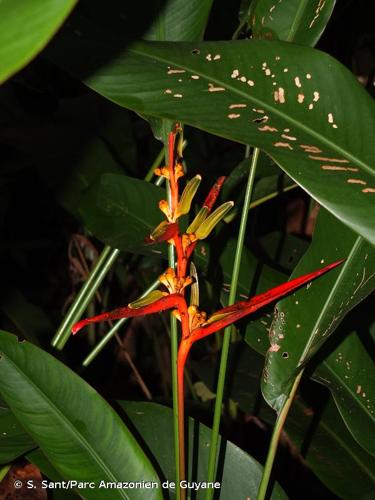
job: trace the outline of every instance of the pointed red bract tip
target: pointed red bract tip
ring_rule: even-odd
[[[222,309],[216,312],[217,315],[226,315],[223,318],[196,329],[192,332],[194,336],[193,342],[205,337],[237,321],[270,303],[276,301],[307,283],[324,274],[343,263],[347,259],[341,259],[322,268],[316,271],[300,276],[271,289],[248,300],[239,302],[233,305]]]
[[[75,335],[85,326],[86,326],[87,322],[86,320],[82,320],[74,325],[73,326],[71,330],[72,334]]]
[[[203,206],[207,207],[209,211],[211,211],[213,206],[215,203],[220,193],[223,184],[224,184],[226,177],[224,176],[220,176],[217,180],[209,192],[203,204]]]

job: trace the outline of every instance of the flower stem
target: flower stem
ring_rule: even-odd
[[[303,374],[303,370],[301,370],[295,379],[292,388],[279,413],[275,424],[273,432],[263,473],[258,492],[257,500],[265,500],[270,478],[279,441],[281,432],[298,387]]]
[[[177,500],[185,500],[184,494],[179,487],[181,476],[181,471],[180,448],[181,445],[179,433],[179,414],[178,381],[177,366],[178,344],[178,331],[176,318],[171,313],[170,318],[171,357],[172,398],[173,404],[173,423],[174,445],[176,484],[176,496]],[[174,123],[163,118],[162,123],[163,138],[165,155],[165,164],[168,165],[171,160],[171,152],[169,147],[169,135]],[[176,263],[175,253],[173,245],[169,243],[168,250],[168,266],[174,270]],[[173,211],[173,201],[170,184],[169,180],[166,184],[167,192],[167,199],[171,210]]]
[[[215,480],[218,443],[219,435],[219,430],[224,390],[226,370],[229,351],[232,327],[225,328],[222,348],[220,366],[216,396],[210,450],[208,469],[207,481],[212,482]],[[240,266],[248,216],[248,209],[251,199],[252,191],[255,177],[256,167],[259,155],[259,148],[254,148],[250,165],[245,197],[242,210],[241,221],[238,235],[237,244],[231,281],[231,286],[228,305],[231,305],[235,303]],[[206,500],[212,500],[214,492],[214,489],[207,489]],[[249,147],[246,148],[246,156],[249,157]]]
[[[86,309],[101,283],[113,264],[119,254],[119,250],[106,245],[94,266],[87,280],[79,292],[73,303],[65,316],[63,321],[51,342],[52,346],[60,350],[62,350],[71,335],[71,329]]]

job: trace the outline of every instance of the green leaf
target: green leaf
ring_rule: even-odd
[[[172,424],[172,409],[152,403],[130,402],[118,401],[146,444],[151,454],[157,462],[164,478],[170,481],[174,481],[174,462],[172,450],[173,446],[173,435],[170,431]],[[222,471],[221,480],[220,500],[230,500],[250,497],[255,499],[262,472],[262,466],[251,457],[228,440],[225,444],[225,455],[221,462]],[[189,450],[191,450],[189,464],[189,481],[206,481],[210,441],[210,429],[193,419],[189,419]],[[276,484],[271,498],[287,498],[280,487]],[[199,489],[196,495],[196,500],[204,499],[205,489]],[[169,490],[170,496],[174,498],[174,490]],[[190,494],[194,493],[190,489]]]
[[[375,242],[375,230],[372,221],[375,217],[374,184],[375,145],[372,135],[375,125],[375,103],[346,68],[328,55],[310,48],[282,42],[253,41],[190,43],[138,43],[114,56],[109,46],[99,42],[97,32],[93,38],[89,27],[78,24],[82,31],[80,39],[71,32],[57,38],[50,56],[55,62],[61,64],[96,91],[120,105],[140,112],[183,122],[233,140],[256,146],[265,151],[300,185],[324,206],[355,231],[371,242]],[[95,60],[89,56],[95,52]]]
[[[285,0],[281,2],[273,0],[257,0],[248,20],[254,38],[273,39],[297,43],[303,45],[314,46],[321,36],[332,14],[335,4],[335,0]]]
[[[347,427],[359,444],[370,453],[375,455],[375,438],[374,434],[375,414],[375,391],[373,359],[365,347],[363,341],[367,344],[370,338],[369,331],[366,336],[361,338],[357,332],[351,332],[339,345],[317,368],[312,377],[329,388],[333,396],[336,405]]]
[[[27,460],[31,463],[38,467],[42,474],[52,481],[63,481],[64,479],[56,470],[48,460],[40,449],[41,448],[37,448],[26,455]],[[71,500],[81,498],[81,497],[77,495],[73,489],[62,489],[62,490],[55,488],[52,494],[52,500]]]
[[[273,160],[265,154],[261,153],[258,160],[251,201],[250,208],[257,206],[277,196],[282,193],[294,188],[297,184],[281,170],[280,170]],[[236,200],[236,205],[230,213],[225,219],[227,221],[232,219],[239,212],[239,208],[244,197],[249,168],[249,160],[244,158],[232,171],[225,181],[221,193],[221,199],[232,199]]]
[[[87,227],[96,237],[112,247],[127,251],[146,255],[155,254],[165,254],[164,245],[157,249],[152,246],[145,245],[144,240],[161,221],[162,215],[158,208],[158,203],[165,193],[162,189],[144,181],[122,175],[104,174],[100,180],[89,189],[83,198],[80,208],[80,212]]]
[[[315,474],[340,498],[350,500],[354,498],[366,500],[372,497],[375,478],[375,460],[360,447],[352,437],[343,423],[332,399],[330,397],[320,415],[315,415],[314,409],[297,401],[293,404],[286,423],[286,432],[291,435],[297,445],[306,447],[306,432],[313,427],[312,435],[304,457]]]
[[[12,461],[36,446],[31,438],[20,425],[15,417],[3,401],[0,400],[0,464],[4,464]]]
[[[318,217],[312,244],[293,272],[292,278],[341,258],[347,259],[341,266],[278,303],[276,307],[275,319],[270,332],[270,342],[273,348],[267,355],[262,386],[263,394],[269,404],[277,411],[281,408],[296,375],[301,367],[312,357],[335,330],[347,313],[360,302],[374,289],[375,275],[372,270],[375,263],[375,253],[373,247],[360,237],[344,226],[322,208]]]
[[[69,13],[73,8],[78,0],[3,0],[0,4],[0,84],[23,67],[41,51],[61,25]]]
[[[0,333],[0,392],[11,410],[59,473],[66,479],[74,479],[78,481],[91,481],[97,484],[100,480],[117,482],[126,481],[159,481],[156,473],[132,435],[118,416],[96,391],[64,365],[48,354],[27,342],[19,343],[16,337],[5,332]],[[109,489],[85,489],[85,498],[124,498],[144,498],[143,490]],[[148,498],[163,498],[159,489],[148,490]]]
[[[352,437],[343,423],[332,399],[327,397],[325,388],[310,381],[304,381],[301,393],[294,401],[287,419],[285,430],[312,470],[328,488],[341,498],[347,499],[360,498],[364,499],[373,489],[375,460],[360,447]],[[263,365],[263,357],[239,342],[232,344],[229,355],[231,370],[228,382],[228,398],[237,403],[243,411],[257,417],[271,426],[274,422],[274,413],[264,401],[259,401],[259,381]],[[193,371],[206,385],[206,391],[213,389],[215,382],[215,367],[218,362],[218,354],[214,358],[211,352],[210,356],[192,362]]]
[[[187,2],[184,0],[166,0],[161,7],[160,0],[153,0],[153,3],[158,10],[158,15],[151,27],[143,38],[148,40],[157,41],[190,41],[202,39],[213,0],[191,0]]]

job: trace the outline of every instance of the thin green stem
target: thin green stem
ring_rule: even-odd
[[[152,179],[154,175],[154,171],[161,163],[163,159],[165,154],[164,151],[164,146],[160,151],[158,155],[155,159],[152,165],[149,170],[144,179],[145,181],[150,182]]]
[[[295,395],[304,371],[301,369],[295,380],[287,399],[286,399],[282,408],[278,415],[273,432],[263,473],[258,492],[257,500],[264,500],[266,497],[271,474],[274,462],[281,433],[287,416]]]
[[[207,481],[212,482],[215,480],[220,421],[224,390],[226,370],[231,336],[231,327],[227,327],[224,332],[218,381],[214,413],[209,460]],[[228,305],[231,305],[235,303],[240,267],[248,216],[248,207],[250,203],[259,153],[259,148],[254,148],[250,165],[245,197],[242,210],[241,221],[238,235],[237,244],[233,267]],[[213,498],[214,490],[208,488],[205,499],[210,500]],[[246,157],[250,156],[248,146],[246,152]]]
[[[71,334],[71,328],[79,319],[88,306],[92,298],[96,292],[102,281],[111,268],[119,253],[119,250],[106,245],[98,259],[87,280],[79,292],[56,333],[51,342],[52,346],[60,350],[64,347]],[[86,358],[82,364],[87,367],[122,325],[124,321],[120,320],[118,326],[117,323]],[[164,155],[164,147],[155,159],[152,166],[144,179],[149,182],[152,178],[154,169],[159,166],[163,159]],[[164,179],[158,176],[155,183],[159,187]]]
[[[130,318],[122,318],[116,322],[113,326],[107,333],[94,348],[84,360],[82,364],[85,367],[87,367],[103,349],[112,338],[118,331]],[[156,289],[160,285],[160,281],[156,280],[140,297],[142,298],[152,291]]]
[[[64,319],[51,342],[52,346],[60,350],[62,350],[71,335],[71,329],[75,322],[80,318],[95,294],[98,288],[119,254],[119,250],[106,245],[98,259],[87,280],[79,292],[64,318]]]

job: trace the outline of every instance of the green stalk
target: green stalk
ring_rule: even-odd
[[[216,395],[210,450],[207,481],[212,482],[215,480],[216,472],[217,452],[219,435],[219,430],[224,390],[227,364],[232,328],[228,327],[224,332],[218,381]],[[240,266],[248,216],[248,208],[250,204],[259,152],[259,148],[254,148],[250,165],[246,190],[242,211],[235,256],[231,281],[231,286],[228,305],[231,305],[235,303]],[[207,489],[206,500],[212,500],[214,493],[214,489]],[[246,157],[249,157],[249,146],[246,149]]]
[[[82,364],[85,367],[87,367],[103,349],[111,339],[118,331],[130,318],[122,318],[116,322],[113,326],[107,333],[94,348],[84,360]],[[141,296],[142,298],[152,291],[156,289],[160,285],[160,281],[156,280]]]
[[[111,248],[109,245],[106,245],[103,250],[89,276],[87,280],[79,292],[73,303],[70,307],[54,337],[51,342],[52,346],[60,350],[62,350],[71,335],[71,329],[74,324],[81,316],[86,309],[101,283],[113,264],[119,254],[119,250]]]
[[[71,334],[71,327],[77,322],[84,312],[95,294],[102,281],[111,268],[119,253],[119,250],[106,245],[98,259],[87,280],[79,292],[69,309],[51,342],[52,346],[60,350],[62,350]],[[113,327],[110,331],[86,358],[83,363],[85,367],[91,362],[123,324],[123,320],[120,320],[120,324]],[[154,169],[159,166],[163,159],[164,153],[164,146],[154,161],[144,180],[148,182],[152,179]],[[158,176],[155,183],[158,187],[162,183],[164,179]]]
[[[265,500],[273,465],[281,433],[287,416],[295,395],[304,371],[302,369],[295,379],[292,387],[287,399],[286,399],[282,408],[278,415],[273,431],[266,461],[264,468],[263,473],[258,492],[257,500]]]

